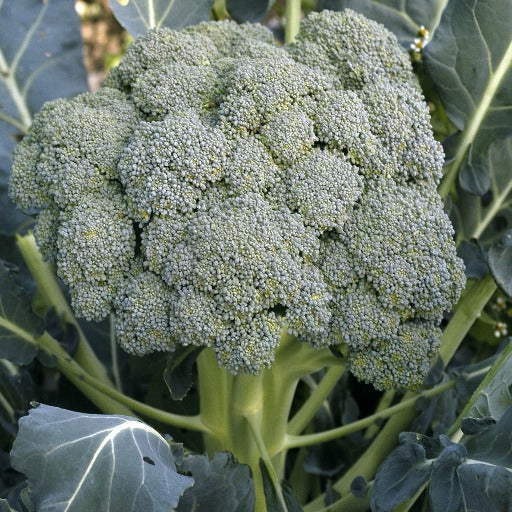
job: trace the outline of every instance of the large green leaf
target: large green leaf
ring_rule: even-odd
[[[121,24],[133,37],[137,37],[146,33],[151,29],[155,28],[166,27],[177,29],[209,19],[214,0],[110,0],[110,6],[116,18]]]
[[[40,405],[19,421],[19,431],[11,453],[12,466],[27,476],[31,489],[32,497],[38,511],[67,512],[115,512],[138,511],[158,512],[175,508],[183,492],[193,484],[193,479],[177,474],[174,458],[166,440],[149,426],[133,418],[123,416],[84,414],[48,406]]]
[[[320,0],[320,7],[325,9],[338,10],[349,8],[384,25],[397,36],[402,45],[408,48],[418,33],[422,25],[432,33],[436,28],[448,0]]]
[[[457,202],[453,211],[452,219],[456,228],[458,242],[474,238],[478,239],[484,247],[488,247],[499,240],[507,229],[512,228],[512,136],[493,141],[485,155],[487,172],[490,179],[490,187],[488,192],[483,198],[459,189]]]
[[[11,155],[15,145],[31,123],[32,114],[38,111],[44,102],[55,98],[74,95],[87,89],[86,72],[83,64],[82,49],[79,19],[70,0],[0,0],[0,232],[12,232],[16,226],[27,219],[20,211],[16,210],[6,194],[11,165]]]
[[[440,94],[441,100],[451,121],[461,132],[450,145],[448,172],[440,191],[445,196],[459,171],[461,184],[465,189],[475,194],[484,194],[490,185],[487,150],[492,141],[499,137],[509,135],[512,130],[512,3],[508,0],[450,0],[432,40],[424,52],[426,67]]]
[[[276,0],[226,0],[226,8],[231,17],[238,22],[260,22],[274,2]]]
[[[510,451],[512,426],[512,407],[510,407],[496,424],[492,425],[469,438],[464,444],[452,443],[446,435],[435,439],[413,433],[403,433],[400,437],[401,445],[390,454],[377,473],[371,494],[372,512],[391,512],[411,498],[428,482],[431,512],[447,512],[476,511],[499,512],[510,511],[512,506],[512,451]]]
[[[37,355],[37,348],[26,340],[26,336],[40,336],[44,330],[44,322],[32,312],[29,296],[14,281],[5,265],[0,260],[0,357],[21,364],[27,364]]]

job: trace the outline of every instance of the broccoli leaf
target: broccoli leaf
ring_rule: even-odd
[[[12,464],[15,469],[25,474],[30,482],[32,497],[37,510],[77,512],[95,510],[108,510],[112,512],[124,512],[128,510],[169,510],[176,507],[183,492],[193,484],[193,479],[177,474],[174,458],[167,442],[152,428],[133,418],[123,416],[83,414],[41,404],[20,420],[20,429],[11,453]]]
[[[496,511],[509,510],[512,499],[512,455],[510,450],[512,415],[511,406],[499,421],[473,436],[464,444],[453,443],[445,436],[434,439],[412,433],[405,433],[400,436],[401,445],[392,452],[378,471],[372,491],[372,510],[380,512],[390,512],[416,494],[424,484],[429,483],[429,494],[432,512],[458,512],[464,508],[462,504],[471,504],[470,510],[481,510]]]
[[[86,75],[83,61],[79,19],[75,12],[73,3],[68,0],[50,0],[43,2],[36,0],[20,0],[15,2],[0,1],[0,217],[1,221],[0,232],[12,232],[20,223],[29,219],[14,207],[7,195],[7,188],[11,165],[11,155],[14,147],[31,123],[32,114],[38,111],[46,101],[59,97],[69,96],[85,91],[87,87]]]
[[[490,179],[490,189],[484,196],[480,197],[458,189],[458,200],[453,212],[452,219],[456,228],[458,241],[475,238],[485,248],[498,241],[503,235],[506,229],[512,227],[512,161],[512,136],[495,140],[490,146],[485,155],[487,172]]]
[[[431,469],[431,461],[427,460],[425,448],[421,444],[407,442],[394,450],[380,467],[377,473],[371,495],[371,507],[374,512],[392,512],[397,506],[413,496],[429,480]]]
[[[402,46],[408,48],[418,33],[422,25],[432,33],[438,25],[442,12],[446,5],[446,0],[410,0],[406,1],[396,0],[320,0],[320,6],[325,9],[338,10],[348,8],[360,13],[369,18],[382,24],[396,35]]]
[[[194,379],[194,367],[196,360],[203,349],[193,346],[185,347],[179,346],[176,350],[167,357],[166,367],[164,371],[164,380],[169,390],[171,396],[173,400],[182,400],[187,394],[192,386]]]
[[[179,467],[180,471],[190,473],[195,481],[194,486],[186,490],[177,508],[177,512],[222,512],[227,510],[234,512],[243,512],[254,509],[254,488],[249,466],[240,464],[228,452],[215,453],[211,461],[204,455],[192,455],[187,457]]]
[[[0,499],[0,512],[16,512],[16,510],[10,506],[7,500],[5,499]]]
[[[463,0],[453,0],[448,3],[432,40],[425,49],[424,54],[427,69],[439,91],[442,102],[451,121],[462,133],[456,139],[448,173],[452,180],[459,169],[460,183],[465,190],[481,196],[490,187],[488,149],[494,139],[509,134],[512,128],[512,30],[512,4],[507,0],[477,0],[470,2]],[[442,195],[446,193],[443,187],[449,187],[447,180],[441,188]]]
[[[231,17],[238,22],[258,22],[264,17],[274,2],[274,0],[226,0],[226,9]]]
[[[213,2],[213,0],[110,0],[110,6],[116,18],[121,24],[134,38],[143,35],[153,28],[167,27],[176,29],[195,24],[209,19]]]
[[[489,265],[494,278],[499,285],[507,295],[512,296],[512,230],[509,230],[498,243],[496,243],[489,249]]]
[[[260,468],[263,479],[263,483],[267,512],[302,512],[302,509],[292,487],[284,480],[281,484],[282,501],[278,496],[278,493],[271,479],[266,466],[262,460],[260,460]]]
[[[479,390],[478,395],[467,410],[464,411],[464,416],[472,418],[483,418],[490,417],[497,421],[501,418],[506,411],[512,406],[512,393],[510,387],[512,380],[512,346],[509,344],[492,367],[497,369],[490,381]]]
[[[31,309],[30,298],[14,281],[4,263],[0,261],[0,358],[4,358],[16,363],[27,364],[37,355],[37,347],[29,343],[24,339],[25,335],[39,336],[44,330],[44,321],[33,313]]]

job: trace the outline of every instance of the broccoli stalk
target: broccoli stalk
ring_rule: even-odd
[[[345,365],[343,359],[334,358],[329,349],[315,350],[305,344],[299,342],[284,330],[272,367],[255,375],[232,375],[216,364],[214,352],[209,349],[204,350],[198,358],[198,376],[201,420],[209,431],[204,434],[205,444],[209,453],[227,449],[233,453],[238,460],[251,466],[255,480],[256,491],[260,496],[260,505],[265,504],[259,465],[261,459],[268,458],[278,479],[282,479],[284,475],[284,465],[287,450],[286,443],[290,427],[290,412],[297,385],[302,377],[326,368],[334,368],[337,378],[331,380],[332,387],[344,371]],[[319,404],[315,403],[310,410],[311,420]]]

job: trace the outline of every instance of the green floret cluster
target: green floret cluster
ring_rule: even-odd
[[[438,348],[442,315],[457,301],[464,283],[464,269],[455,252],[452,229],[436,191],[443,163],[443,151],[432,135],[428,110],[413,76],[407,55],[387,29],[347,9],[341,13],[314,13],[304,20],[295,44],[279,46],[265,27],[226,21],[205,23],[180,31],[159,28],[136,40],[98,93],[46,103],[16,151],[9,194],[22,208],[39,208],[35,235],[44,258],[56,264],[58,274],[70,288],[76,314],[96,321],[114,312],[118,340],[127,351],[136,354],[173,350],[176,344],[213,347],[220,365],[235,373],[256,373],[271,364],[283,330],[314,347],[346,345],[350,370],[359,378],[381,388],[418,386]]]

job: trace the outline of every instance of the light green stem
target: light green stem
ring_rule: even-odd
[[[459,303],[450,321],[444,330],[442,335],[441,342],[440,357],[446,366],[455,353],[463,339],[481,312],[496,290],[497,286],[490,274],[481,281],[474,282],[466,291],[463,298]]]
[[[301,16],[301,0],[286,0],[286,12],[285,41],[286,43],[290,43],[294,41],[296,36],[299,31]]]
[[[396,395],[396,390],[388,390],[383,393],[375,410],[376,413],[386,409],[390,407]],[[379,424],[374,423],[368,427],[364,435],[365,439],[371,440],[378,432],[380,428]]]
[[[115,400],[117,403],[125,406],[147,417],[163,423],[177,427],[206,432],[207,428],[203,425],[198,416],[184,416],[177,414],[169,413],[142,403],[121,393],[88,374],[79,364],[70,357],[55,339],[51,337],[48,333],[44,333],[37,341],[38,347],[44,350],[56,358],[56,362],[57,368],[87,396],[90,397],[88,391],[83,389],[83,383],[97,392],[95,399],[99,404],[99,408],[104,411],[106,408],[110,408],[108,398]],[[117,411],[117,413],[126,414],[126,412],[121,412]],[[131,416],[131,411],[128,410]]]
[[[375,413],[362,419],[340,427],[317,433],[297,436],[298,435],[287,435],[285,446],[288,449],[317,444],[341,438],[367,427],[377,420],[388,418],[404,410],[410,409],[414,410],[417,399],[421,397],[428,398],[441,393],[455,386],[455,380],[451,380],[417,394],[410,398],[388,408]]]
[[[32,233],[25,235],[17,235],[17,245],[25,262],[36,282],[39,291],[45,302],[49,307],[53,307],[59,317],[77,328],[79,335],[79,342],[74,357],[75,361],[87,371],[88,373],[107,385],[112,385],[104,366],[95,355],[76,319],[58,283],[52,266],[43,260],[40,253]]]
[[[318,409],[325,400],[345,371],[345,366],[330,367],[320,382],[289,423],[287,431],[289,435],[299,435],[304,429],[312,420]]]
[[[0,316],[0,326],[14,334],[20,339],[55,358],[57,368],[93,403],[104,413],[113,414],[120,414],[133,416],[132,410],[137,412],[147,417],[166,424],[182,428],[186,428],[203,432],[208,432],[207,428],[203,425],[198,416],[184,416],[166,412],[139,402],[119,392],[110,386],[105,384],[88,373],[67,353],[57,341],[46,332],[41,336],[36,338],[29,332]]]

